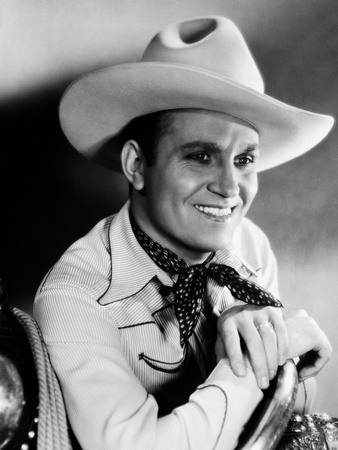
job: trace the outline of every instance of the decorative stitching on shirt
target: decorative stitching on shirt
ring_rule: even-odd
[[[199,390],[205,389],[209,387],[214,387],[220,390],[222,393],[225,399],[225,409],[222,422],[221,429],[216,440],[215,444],[213,448],[215,449],[217,445],[221,435],[221,432],[224,426],[227,412],[228,399],[226,394],[224,390],[220,387],[218,385],[212,384],[208,384],[210,385],[199,387],[196,389]]]
[[[185,346],[183,355],[181,359],[176,362],[168,362],[159,360],[149,357],[142,352],[137,356],[139,356],[139,360],[143,360],[147,365],[155,370],[160,371],[166,373],[175,373],[183,369],[185,366],[188,360],[187,355],[187,346],[186,348]],[[178,365],[177,367],[170,369],[171,368],[159,367],[158,365],[154,364],[156,363],[168,366],[172,365]]]
[[[146,321],[148,322],[144,322],[136,324],[129,325],[123,326],[119,326],[118,328],[119,330],[124,329],[136,327],[144,325],[153,324],[157,325],[155,321]]]
[[[152,278],[143,286],[137,291],[132,294],[122,298],[115,300],[113,300],[110,302],[102,304],[100,303],[99,302],[106,293],[107,291],[96,301],[101,305],[99,306],[105,306],[122,301],[135,296],[141,292],[149,283],[151,283],[156,276],[155,276]]]

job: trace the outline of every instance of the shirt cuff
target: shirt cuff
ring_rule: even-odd
[[[263,393],[257,384],[255,376],[251,368],[247,368],[247,374],[243,377],[239,377],[235,375],[231,368],[229,361],[225,358],[220,361],[201,388],[209,386],[216,386],[222,390],[226,398],[226,419],[223,424],[218,444],[224,448],[229,448],[229,436],[233,436],[236,440],[234,444],[235,447],[238,438],[244,426],[250,418],[256,407],[263,398]],[[234,428],[238,429],[234,434]]]

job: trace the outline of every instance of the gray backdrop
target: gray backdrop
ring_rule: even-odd
[[[31,312],[34,293],[42,277],[65,249],[76,239],[88,231],[99,219],[118,210],[127,198],[126,185],[122,178],[85,160],[72,149],[60,131],[57,115],[58,103],[61,93],[71,80],[85,72],[112,64],[139,59],[143,49],[151,37],[168,22],[205,14],[220,14],[230,17],[239,25],[253,52],[266,82],[267,93],[301,108],[338,116],[337,96],[338,92],[338,0],[97,0],[2,0],[0,7],[0,157],[1,207],[0,273],[7,283],[11,303]],[[314,150],[301,158],[260,175],[260,191],[249,216],[265,230],[279,261],[282,298],[285,304],[307,309],[327,332],[335,349],[338,338],[337,275],[338,264],[337,181],[338,157],[336,153],[338,134],[336,128],[327,139]],[[336,353],[319,378],[319,393],[318,410],[338,416],[336,373],[338,358]]]

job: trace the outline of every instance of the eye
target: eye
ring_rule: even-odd
[[[242,166],[246,166],[255,162],[256,158],[252,155],[241,155],[235,158],[235,165]]]
[[[207,153],[201,152],[199,153],[195,153],[188,156],[188,158],[193,160],[196,161],[202,162],[206,162],[210,161],[210,157]]]

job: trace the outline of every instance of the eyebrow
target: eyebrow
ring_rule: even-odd
[[[221,146],[218,144],[213,142],[197,140],[197,141],[188,142],[178,146],[178,150],[182,150],[182,151],[199,148],[199,149],[217,153],[218,152],[222,152],[227,149],[226,148]],[[257,151],[259,147],[257,143],[253,143],[249,144],[244,144],[242,148],[238,151],[242,152],[252,152]]]

